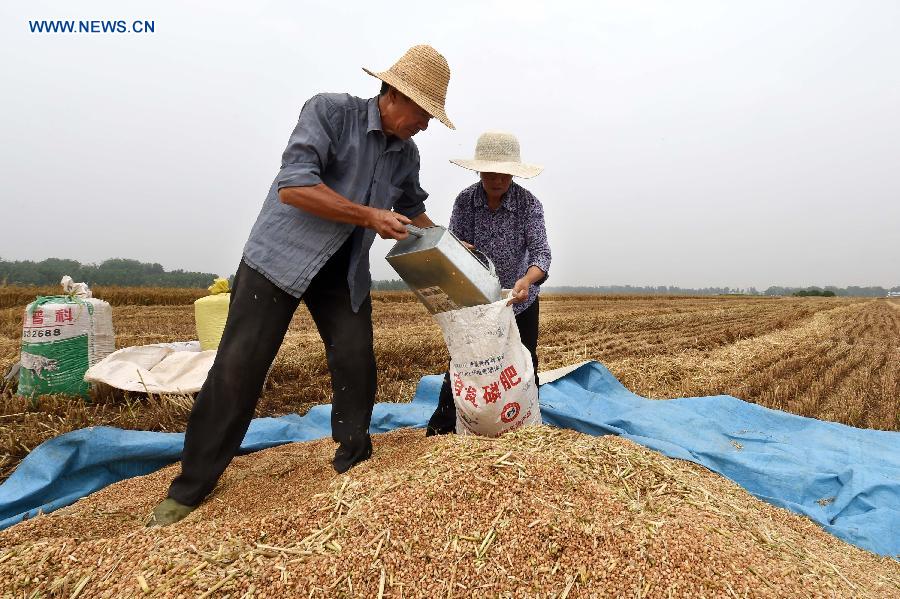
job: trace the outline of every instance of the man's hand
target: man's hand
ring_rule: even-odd
[[[527,300],[529,292],[530,282],[525,276],[517,280],[512,290],[512,296],[506,305],[517,304]]]
[[[366,227],[374,230],[384,239],[393,239],[400,240],[406,238],[408,235],[405,225],[411,223],[410,219],[403,215],[389,210],[379,209],[371,209],[371,211]]]

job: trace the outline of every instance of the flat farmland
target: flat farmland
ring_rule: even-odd
[[[644,396],[662,398],[727,394],[780,410],[866,428],[900,430],[900,300],[837,298],[571,296],[547,295],[541,299],[539,354],[542,371],[585,360],[598,360],[607,366],[627,387]],[[38,444],[61,433],[91,425],[109,425],[132,429],[182,431],[189,413],[190,397],[95,392],[89,401],[63,396],[22,399],[7,385],[0,400],[0,481],[6,478],[26,454]],[[379,368],[378,401],[410,401],[421,376],[445,370],[448,357],[439,329],[429,315],[410,293],[386,292],[373,294],[376,356]],[[308,312],[301,305],[291,325],[257,409],[257,417],[306,412],[312,406],[330,401],[331,391],[323,348]],[[117,347],[195,339],[192,301],[202,294],[194,290],[99,289],[95,296],[112,300]],[[18,359],[23,308],[36,291],[0,287],[0,365],[5,369]]]
[[[235,458],[209,499],[175,526],[146,529],[149,515],[179,467],[176,463],[146,476],[123,480],[53,513],[32,518],[0,532],[0,585],[9,597],[213,597],[659,597],[890,597],[900,589],[899,562],[846,544],[807,518],[765,503],[731,481],[696,464],[670,458],[617,436],[595,437],[544,426],[521,429],[497,439],[450,435],[426,438],[421,431],[401,430],[374,436],[375,456],[347,473],[336,476],[329,462],[335,447],[330,439],[284,445]],[[544,370],[591,359],[603,362],[627,387],[652,398],[728,394],[787,411],[864,427],[900,430],[900,302],[883,299],[817,298],[547,296],[542,301],[540,360]],[[63,396],[19,398],[7,387],[0,403],[0,450],[4,478],[38,442],[89,424],[170,431],[184,430],[192,398],[95,391],[89,401]],[[444,370],[448,357],[439,331],[425,310],[408,293],[384,293],[373,296],[380,401],[410,401],[419,377]],[[257,416],[301,412],[331,399],[323,347],[303,307],[296,314],[258,406]],[[113,300],[118,347],[192,339],[194,291],[115,289],[96,292]],[[23,304],[0,307],[0,358],[6,366],[17,359]]]

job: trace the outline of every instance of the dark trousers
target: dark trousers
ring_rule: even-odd
[[[456,409],[451,389],[449,370],[445,375],[441,389],[437,408],[431,417],[426,429],[426,436],[451,433],[455,432],[456,420]],[[535,374],[535,385],[539,384],[537,373],[538,369],[537,345],[539,325],[539,298],[535,298],[534,302],[525,310],[515,317],[522,343],[530,351]]]
[[[242,261],[235,278],[227,321],[214,363],[193,406],[187,427],[180,474],[171,484],[168,496],[185,505],[197,506],[213,489],[222,473],[236,454],[255,411],[268,369],[276,356],[300,300],[286,293]],[[358,313],[352,311],[347,276],[352,236],[314,277],[303,297],[324,343],[333,391],[332,410],[332,438],[339,444],[333,463],[335,470],[342,472],[371,455],[372,447],[368,432],[376,391],[376,376],[370,298],[366,299]]]

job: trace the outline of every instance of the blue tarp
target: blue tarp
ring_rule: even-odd
[[[900,433],[860,429],[772,410],[728,396],[649,401],[629,391],[602,365],[593,361],[558,380],[541,386],[541,406],[544,423],[593,435],[616,434],[672,457],[693,461],[733,480],[758,498],[807,516],[838,538],[878,554],[900,558]],[[34,449],[0,488],[0,530],[42,511],[50,512],[117,481],[149,473],[180,459],[184,434],[131,431],[96,426],[61,435]],[[254,419],[241,447],[245,453],[281,444],[330,437],[330,405],[315,406],[307,415]],[[423,427],[435,407],[441,376],[423,377],[412,403],[375,405],[371,432],[384,432],[403,427]]]

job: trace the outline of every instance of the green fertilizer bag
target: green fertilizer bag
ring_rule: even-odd
[[[21,361],[18,394],[27,397],[49,394],[65,394],[87,396],[91,386],[83,380],[86,370],[114,350],[114,336],[109,303],[91,297],[90,291],[84,283],[72,283],[71,277],[64,277],[62,283],[67,295],[39,297],[26,307],[23,323]]]

